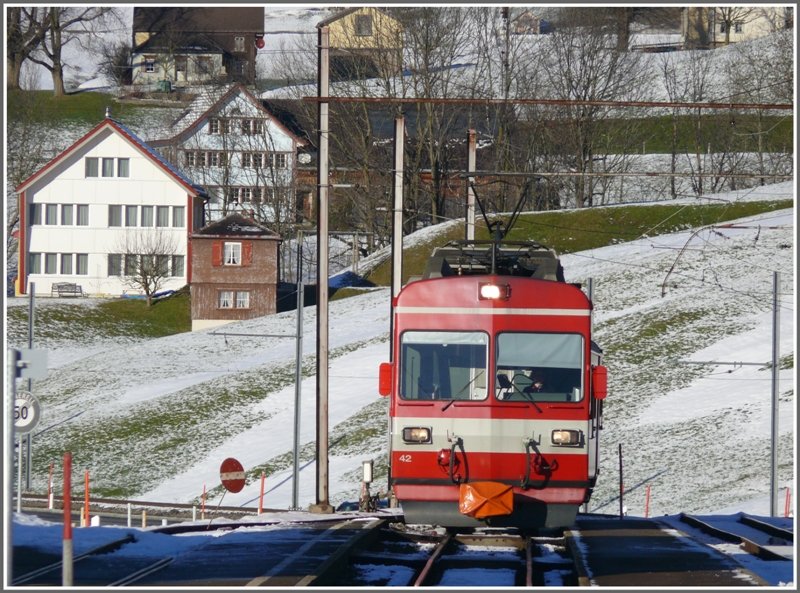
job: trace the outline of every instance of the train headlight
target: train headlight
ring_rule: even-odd
[[[508,300],[510,296],[510,286],[506,284],[505,285],[501,285],[489,283],[483,283],[479,285],[479,300]]]
[[[431,434],[431,429],[426,427],[404,427],[402,434],[403,441],[407,443],[418,444],[432,443]]]
[[[551,441],[554,446],[569,446],[574,447],[581,446],[582,442],[582,432],[578,430],[562,429],[557,429],[552,431],[551,436]]]

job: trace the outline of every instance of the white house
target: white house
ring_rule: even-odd
[[[179,289],[191,281],[190,235],[205,224],[203,218],[205,191],[168,162],[127,127],[107,115],[106,119],[16,188],[19,199],[19,258],[16,294],[27,294],[30,283],[35,283],[35,294],[50,295],[53,283],[78,283],[85,295],[114,296],[139,293],[129,280],[132,258],[145,251],[130,248],[157,244],[163,252],[156,256],[168,272],[161,289]]]
[[[210,221],[218,220],[231,213],[240,212],[279,229],[284,222],[294,222],[295,214],[296,167],[298,148],[307,144],[298,129],[292,129],[240,83],[226,87],[207,87],[172,125],[171,138],[150,142],[206,189],[210,196],[207,215]]]

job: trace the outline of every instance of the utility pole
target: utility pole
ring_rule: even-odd
[[[466,227],[465,240],[470,241],[475,240],[475,193],[473,185],[474,181],[474,176],[469,176],[466,181],[467,183],[466,208]],[[467,161],[467,173],[473,173],[476,168],[476,133],[475,129],[469,129],[467,141],[468,150]]]
[[[779,298],[780,274],[776,270],[773,274],[773,314],[772,355],[772,397],[771,420],[771,499],[770,509],[772,517],[778,517],[778,453],[779,431],[779,397],[780,393],[779,386],[780,346],[780,317]]]
[[[326,25],[318,28],[318,95],[320,99],[318,107],[318,138],[319,154],[317,195],[318,230],[317,253],[317,372],[316,393],[317,415],[316,465],[317,469],[317,489],[316,504],[311,506],[310,511],[321,513],[332,513],[334,509],[329,502],[329,481],[328,464],[329,442],[329,396],[328,371],[329,351],[328,296],[329,257],[328,250],[329,166],[329,104],[326,100],[329,95],[329,29]]]
[[[394,300],[399,293],[402,283],[403,237],[403,186],[404,164],[404,141],[405,123],[404,116],[396,116],[395,122],[394,145],[394,176],[393,199],[392,238],[391,250],[392,256],[392,279],[390,309],[390,336],[393,336],[394,320]],[[390,360],[393,360],[393,341],[390,339]]]

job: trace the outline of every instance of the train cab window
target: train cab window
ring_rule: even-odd
[[[582,370],[583,366],[583,336],[575,334],[510,333],[501,333],[497,337],[495,393],[498,400],[508,401],[555,402],[574,402],[583,400]]]
[[[406,331],[401,336],[400,371],[400,397],[405,400],[483,400],[487,399],[488,353],[488,334],[478,332]]]

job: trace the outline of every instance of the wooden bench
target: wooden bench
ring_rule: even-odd
[[[51,296],[66,297],[73,297],[84,296],[81,286],[75,283],[53,283],[51,287]]]

